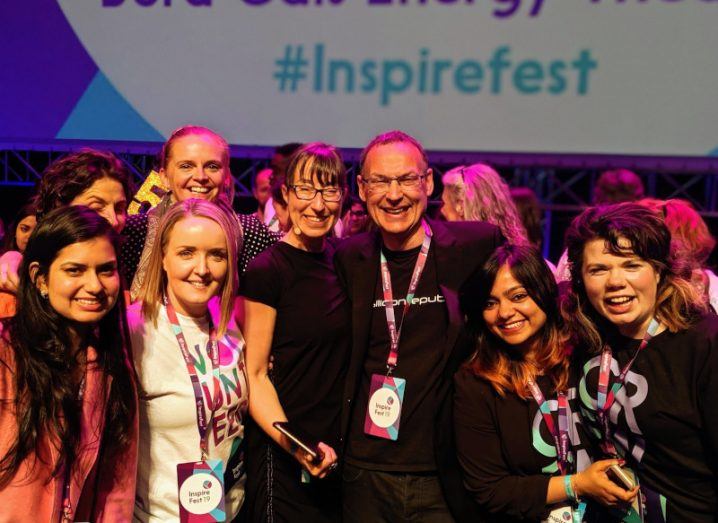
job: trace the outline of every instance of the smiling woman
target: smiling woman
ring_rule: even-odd
[[[106,220],[84,206],[71,206],[52,211],[40,222],[29,240],[20,272],[21,276],[18,292],[18,313],[5,323],[0,349],[0,501],[3,516],[11,521],[88,521],[129,521],[132,513],[137,459],[137,426],[135,389],[124,346],[126,331],[117,262],[117,237]]]
[[[343,191],[346,187],[345,168],[338,151],[332,145],[313,143],[300,148],[290,161],[283,193],[292,224],[282,241],[269,248],[250,263],[240,289],[244,320],[243,328],[247,342],[247,370],[251,389],[250,412],[256,423],[249,427],[247,436],[249,460],[248,481],[248,521],[299,521],[330,522],[341,520],[338,477],[327,475],[336,467],[342,390],[349,351],[349,305],[333,266],[333,246],[326,240],[339,216]],[[303,433],[318,441],[323,457],[314,461],[273,426],[274,422],[288,420]],[[270,355],[274,366],[269,367]]]
[[[170,190],[157,205],[145,214],[138,214],[130,217],[124,234],[126,239],[121,257],[121,264],[126,281],[131,282],[131,296],[133,301],[138,297],[145,282],[145,274],[156,239],[158,224],[172,204],[193,198],[221,203],[231,210],[234,193],[234,183],[230,169],[230,152],[228,143],[222,136],[204,126],[186,125],[174,131],[163,146],[160,155],[160,175],[163,182]],[[272,233],[253,215],[234,215],[240,224],[241,234],[247,241],[242,243],[240,251],[234,261],[241,273],[251,259],[279,239],[280,235]]]
[[[631,509],[652,521],[714,521],[718,508],[717,470],[718,466],[718,415],[712,400],[718,396],[718,317],[708,313],[702,295],[682,276],[681,261],[670,256],[670,234],[660,215],[639,204],[623,203],[615,205],[587,209],[573,221],[567,233],[568,258],[571,265],[571,288],[565,301],[565,313],[577,345],[586,351],[580,384],[581,407],[594,433],[601,435],[600,446],[605,457],[623,457],[641,486],[641,502]]]
[[[575,405],[577,374],[570,367],[566,332],[558,307],[557,285],[549,268],[536,250],[525,246],[505,245],[497,249],[463,289],[462,306],[477,337],[475,355],[455,377],[456,387],[454,413],[458,457],[464,473],[464,482],[476,502],[498,521],[596,521],[602,510],[598,504],[615,504],[617,499],[628,501],[636,494],[616,486],[607,479],[604,471],[616,461],[609,460],[590,463],[586,432],[569,421],[577,410]],[[556,412],[557,424],[551,412]]]
[[[206,200],[188,199],[170,206],[158,226],[156,248],[152,250],[147,270],[147,279],[138,303],[129,308],[129,320],[134,360],[140,386],[140,460],[134,518],[140,521],[162,521],[177,520],[190,509],[200,510],[180,495],[186,482],[191,482],[196,468],[210,471],[223,486],[206,506],[208,513],[223,504],[227,521],[231,521],[238,513],[244,499],[244,465],[239,443],[243,440],[248,391],[244,371],[243,338],[232,318],[234,299],[237,289],[236,259],[242,237],[232,211]]]

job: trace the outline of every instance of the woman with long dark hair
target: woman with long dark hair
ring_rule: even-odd
[[[636,493],[621,489],[606,477],[606,469],[619,461],[607,460],[592,464],[585,434],[575,422],[576,404],[575,373],[571,370],[566,333],[558,307],[556,282],[549,268],[534,248],[509,244],[498,248],[463,290],[462,304],[477,338],[475,355],[455,377],[456,386],[454,412],[458,457],[464,473],[465,485],[481,508],[491,515],[491,521],[571,521],[596,520],[596,513],[586,501],[595,500],[609,505],[630,500]]]
[[[0,504],[2,515],[10,521],[127,521],[131,517],[135,485],[137,426],[135,391],[125,346],[125,321],[117,262],[117,237],[107,220],[82,205],[53,210],[38,224],[27,245],[20,270],[18,294],[18,313],[4,324],[0,346]]]
[[[13,257],[15,265],[19,266],[29,238],[37,223],[36,212],[38,208],[34,197],[29,202],[24,205],[17,214],[8,231],[4,239],[2,253],[9,253],[4,262],[0,264],[6,267],[0,267],[0,273],[5,272],[6,274],[0,278],[7,278],[7,272],[9,265],[9,259]],[[6,318],[14,315],[16,310],[16,301],[14,293],[0,290],[0,318]]]

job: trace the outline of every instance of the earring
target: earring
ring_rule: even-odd
[[[300,228],[298,226],[294,226],[293,229],[294,234],[298,236],[300,236],[302,232]]]
[[[41,289],[40,292],[40,294],[43,299],[47,299],[49,294],[47,290],[48,289]]]

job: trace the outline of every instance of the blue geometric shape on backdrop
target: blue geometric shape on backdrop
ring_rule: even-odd
[[[718,156],[718,147],[712,151],[707,154],[710,156]]]
[[[114,87],[102,72],[99,70],[58,133],[56,138],[67,139],[95,139],[118,140],[156,141],[164,141],[163,136],[146,121],[125,99]]]

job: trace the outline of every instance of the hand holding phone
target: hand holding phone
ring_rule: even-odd
[[[632,476],[617,464],[613,464],[606,469],[606,472],[608,476],[613,482],[627,490],[632,490],[636,485],[634,480]]]
[[[337,468],[337,456],[334,450],[329,446],[321,442],[317,442],[312,438],[308,437],[298,429],[294,427],[288,422],[276,422],[272,425],[286,437],[299,452],[293,452],[294,456],[311,475],[319,478],[323,478]]]
[[[630,469],[621,469],[621,462],[615,459],[596,461],[582,471],[575,474],[574,479],[574,489],[577,496],[590,498],[608,507],[624,506],[631,503],[636,499],[638,492],[636,481],[632,478]],[[619,470],[610,470],[613,466]]]
[[[319,442],[313,440],[309,438],[295,427],[292,427],[290,423],[287,421],[285,422],[274,422],[273,425],[276,429],[288,438],[292,444],[303,451],[310,456],[312,462],[321,462],[324,456],[323,453],[319,447]]]

